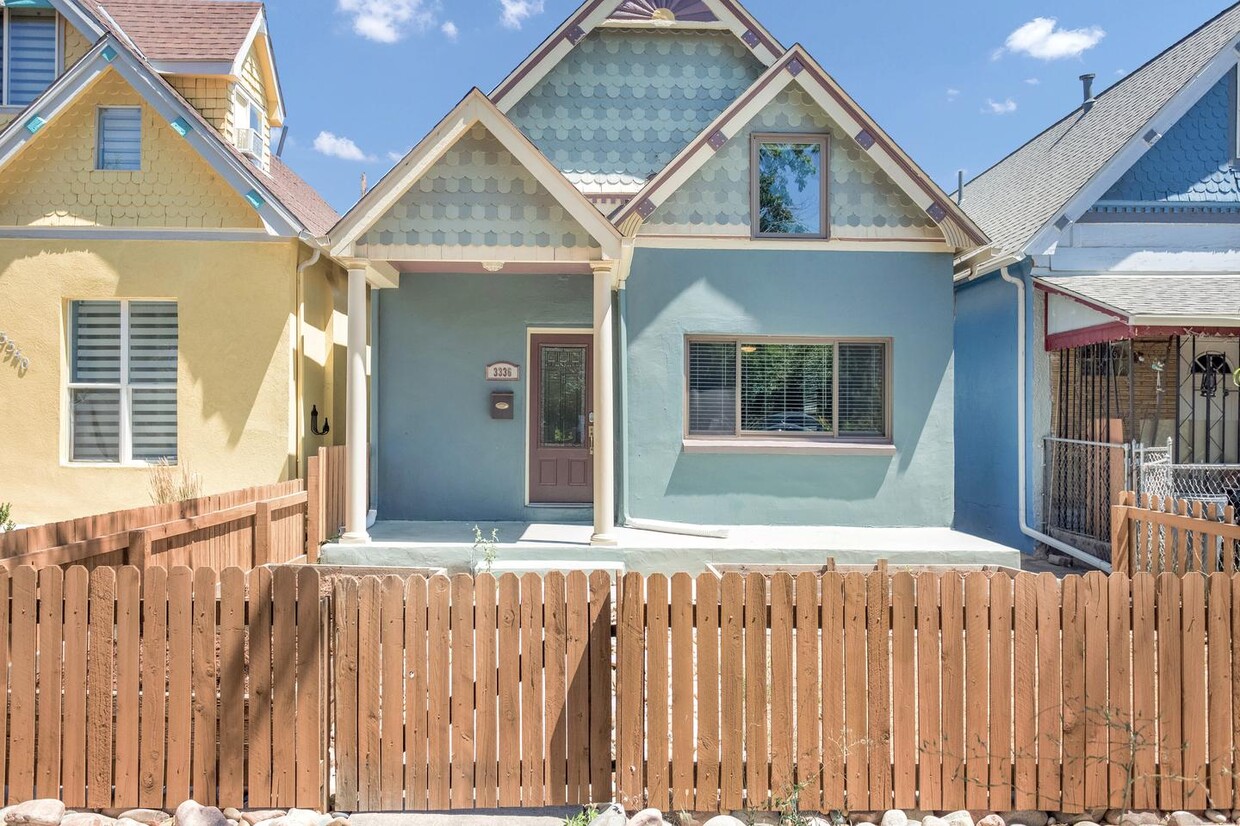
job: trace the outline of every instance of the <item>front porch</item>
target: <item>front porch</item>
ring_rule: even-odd
[[[603,548],[592,546],[593,525],[582,523],[477,522],[484,536],[499,531],[493,573],[515,573],[576,570],[651,573],[704,572],[709,565],[822,566],[831,558],[839,565],[870,565],[883,558],[893,566],[929,566],[958,568],[980,566],[1021,567],[1021,551],[947,528],[878,528],[791,526],[738,526],[719,530],[715,536],[688,535],[624,527],[615,529],[616,546]],[[321,564],[346,566],[444,568],[450,573],[470,572],[472,560],[481,561],[482,553],[474,549],[474,522],[378,522],[370,530],[370,545],[327,544],[321,551]]]

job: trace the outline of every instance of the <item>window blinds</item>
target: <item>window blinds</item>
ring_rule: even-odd
[[[736,428],[736,345],[730,342],[689,342],[689,432],[693,434],[710,435],[734,435]]]
[[[141,109],[129,107],[106,107],[99,110],[98,134],[98,154],[97,167],[101,170],[136,171],[141,169]]]
[[[839,428],[841,434],[859,436],[883,436],[886,430],[886,346],[880,343],[846,343],[840,345],[839,363],[840,377],[840,399]]]
[[[21,13],[9,11],[9,53],[6,60],[8,92],[8,105],[23,106],[30,104],[54,82],[56,75],[56,55],[57,23],[54,15]]]

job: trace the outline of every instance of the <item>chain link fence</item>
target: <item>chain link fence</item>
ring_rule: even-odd
[[[1218,464],[1176,464],[1172,462],[1173,448],[1169,441],[1166,446],[1149,448],[1136,445],[1134,453],[1136,490],[1139,495],[1147,494],[1157,499],[1171,499],[1217,505],[1221,508],[1231,505],[1240,510],[1240,465]]]
[[[1044,507],[1045,533],[1105,561],[1111,561],[1111,508],[1122,491],[1131,489],[1132,479],[1131,449],[1129,445],[1070,439],[1046,438],[1044,465]]]

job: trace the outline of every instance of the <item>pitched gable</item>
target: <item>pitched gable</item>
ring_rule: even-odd
[[[587,260],[598,255],[599,245],[542,184],[482,124],[476,124],[356,241],[356,255],[405,261],[439,256],[445,247],[486,247],[499,259],[526,260]]]
[[[751,233],[751,136],[761,133],[808,133],[828,135],[828,195],[830,236],[839,239],[878,239],[943,240],[943,235],[931,218],[904,193],[865,151],[801,89],[794,87],[785,89],[658,208],[642,226],[639,235],[715,235],[749,237]]]
[[[254,210],[115,70],[109,69],[97,78],[77,99],[41,130],[0,172],[0,224],[11,226],[64,226],[258,229],[264,225]],[[101,171],[96,169],[96,120],[100,106],[140,107],[142,111],[142,170],[135,172]]]
[[[1240,205],[1240,167],[1236,165],[1237,69],[1233,70],[1204,95],[1174,126],[1113,185],[1093,209],[1097,212],[1139,208],[1143,205],[1158,204],[1165,208],[1227,204]]]
[[[592,32],[508,111],[509,117],[572,182],[587,193],[632,193],[664,166],[766,70],[748,48],[728,32],[684,30],[627,30],[600,28]]]

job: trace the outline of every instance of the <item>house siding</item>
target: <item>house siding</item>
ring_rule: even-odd
[[[227,78],[219,77],[184,76],[171,76],[166,79],[210,124],[232,141],[231,130],[232,124],[231,83]]]
[[[666,250],[638,249],[626,288],[627,376],[625,380],[627,500],[631,517],[703,524],[791,524],[895,527],[950,526],[954,514],[954,476],[952,312],[952,263],[950,255],[910,253]],[[689,334],[892,337],[894,456],[688,454],[683,451],[685,388],[685,337]]]
[[[399,289],[378,291],[377,354],[373,379],[378,412],[376,496],[381,520],[589,521],[590,509],[529,508],[525,505],[528,390],[527,332],[531,328],[572,328],[590,331],[592,314],[592,281],[584,276],[404,275]],[[499,389],[515,392],[515,417],[510,422],[490,419],[489,393]],[[522,366],[522,382],[510,384],[487,383],[485,365],[508,360]]]

